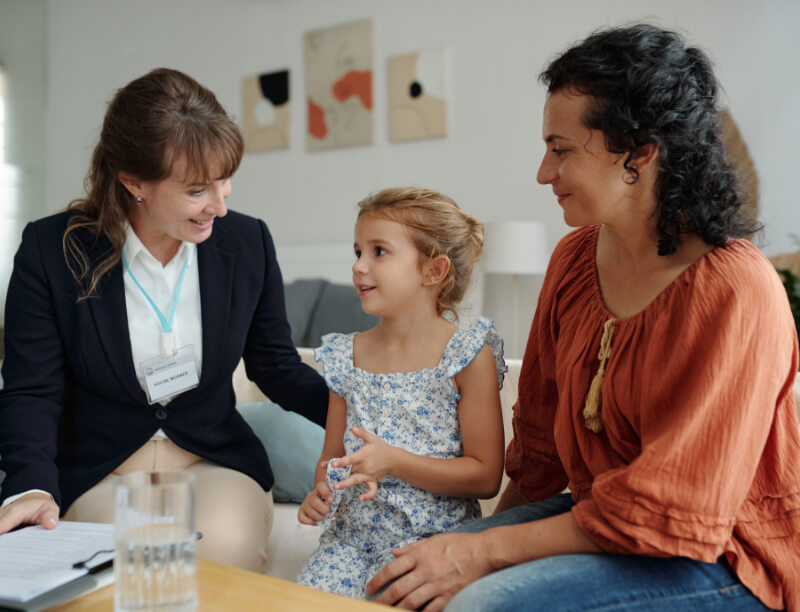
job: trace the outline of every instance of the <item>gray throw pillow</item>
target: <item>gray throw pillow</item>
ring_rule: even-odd
[[[321,335],[334,332],[347,333],[362,331],[372,328],[379,323],[379,319],[372,315],[366,314],[362,309],[360,299],[352,285],[332,284],[328,283],[323,287],[317,308],[314,312],[307,331],[307,339],[309,343],[305,346],[316,347],[321,345]]]
[[[284,286],[284,291],[287,315],[291,330],[292,341],[297,346],[311,346],[306,343],[307,334],[312,316],[318,304],[323,288],[328,282],[322,279],[300,279]]]

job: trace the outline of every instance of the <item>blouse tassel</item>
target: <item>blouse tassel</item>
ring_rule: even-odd
[[[614,324],[616,320],[612,318],[606,321],[600,343],[600,348],[598,353],[598,357],[600,364],[591,384],[587,395],[583,412],[585,423],[585,427],[593,432],[598,433],[603,429],[601,414],[602,398],[601,389],[606,363],[610,355],[611,349],[611,344],[614,331]]]

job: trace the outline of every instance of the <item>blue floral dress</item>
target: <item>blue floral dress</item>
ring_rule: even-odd
[[[357,426],[374,433],[387,443],[420,455],[442,458],[453,458],[463,455],[457,408],[461,396],[454,389],[451,379],[475,358],[484,345],[489,346],[495,358],[499,388],[507,370],[503,358],[503,342],[490,319],[482,317],[470,328],[457,330],[448,343],[437,366],[406,373],[375,374],[353,366],[353,334],[328,334],[322,338],[322,346],[315,351],[315,360],[322,361],[325,380],[332,391],[345,399],[347,404],[347,425],[344,441],[345,452],[350,455],[363,445],[363,441],[352,433],[351,428]],[[447,531],[465,522],[480,518],[480,508],[477,500],[433,494],[390,475],[379,480],[377,496],[367,502],[358,501],[358,496],[367,491],[364,484],[333,492],[334,499],[329,513],[319,524],[325,528],[318,546],[296,578],[296,582],[319,589],[359,598],[364,598],[366,582],[393,558],[391,550],[436,533]],[[329,464],[327,476],[328,486],[347,477],[351,467],[332,468]]]

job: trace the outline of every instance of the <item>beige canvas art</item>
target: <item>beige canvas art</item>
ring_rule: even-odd
[[[373,144],[373,91],[372,86],[373,64],[373,43],[372,22],[368,19],[307,32],[304,43],[307,101],[307,124],[306,141],[309,152],[335,148]]]
[[[284,70],[245,77],[243,81],[243,127],[246,152],[251,152],[289,148],[290,142],[289,70]]]
[[[389,59],[389,139],[394,142],[444,137],[448,135],[449,91],[449,78],[448,53],[443,48],[394,56]]]

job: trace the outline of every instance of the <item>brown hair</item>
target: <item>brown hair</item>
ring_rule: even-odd
[[[71,202],[67,208],[76,212],[70,219],[62,240],[66,261],[80,287],[79,302],[97,294],[100,281],[120,260],[125,237],[125,221],[134,204],[133,197],[118,179],[119,172],[124,172],[143,181],[159,181],[168,177],[177,158],[186,158],[186,175],[209,180],[209,159],[215,159],[221,167],[224,179],[230,177],[238,168],[243,152],[243,139],[236,125],[229,117],[212,92],[187,75],[175,70],[160,68],[134,80],[116,92],[108,107],[85,181],[86,196]],[[95,245],[100,237],[108,238],[112,249],[92,257],[85,249],[87,235]]]
[[[451,312],[457,319],[455,307],[463,299],[470,282],[472,271],[481,254],[484,242],[483,224],[476,218],[463,212],[451,198],[435,191],[418,187],[398,187],[383,190],[360,201],[358,218],[369,215],[390,220],[408,227],[412,241],[423,259],[432,259],[445,255],[450,261],[450,268],[441,285],[437,306],[437,313]]]

